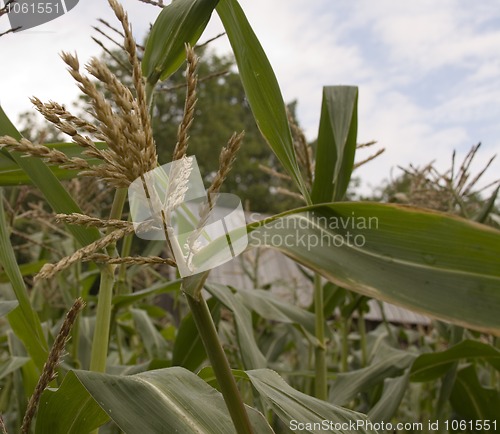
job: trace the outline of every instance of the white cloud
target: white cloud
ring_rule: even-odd
[[[66,71],[65,65],[59,57],[61,51],[77,52],[82,65],[92,56],[99,55],[101,50],[89,37],[94,36],[103,39],[91,27],[98,24],[97,19],[103,18],[116,27],[120,26],[107,3],[101,0],[83,0],[67,14],[51,22],[32,29],[4,36],[0,40],[0,101],[7,114],[16,120],[18,113],[32,109],[28,98],[35,95],[43,100],[51,99],[68,105],[76,99],[78,92],[74,82]],[[160,11],[156,8],[145,5],[133,0],[124,0],[123,4],[130,17],[134,31],[138,39],[143,38],[150,23]],[[7,22],[5,16],[0,19],[4,27]]]
[[[410,163],[423,164],[435,159],[448,164],[453,149],[464,150],[481,139],[485,146],[478,158],[484,161],[495,152],[500,152],[500,62],[500,10],[495,0],[472,3],[462,0],[403,2],[396,0],[360,0],[356,2],[323,0],[304,1],[300,0],[240,0],[241,5],[268,55],[281,85],[285,101],[298,100],[299,119],[311,140],[316,135],[320,112],[322,85],[355,84],[360,86],[359,115],[359,140],[364,141],[374,139],[387,149],[386,154],[359,171],[366,183],[374,185],[389,176],[390,168]],[[15,119],[16,114],[31,107],[26,97],[33,95],[68,103],[75,99],[77,91],[57,54],[62,50],[77,50],[82,61],[101,50],[90,40],[91,28],[100,16],[114,23],[111,11],[103,0],[84,0],[67,15],[30,33],[10,35],[0,38],[0,100],[9,115]],[[124,7],[129,13],[137,36],[141,39],[160,10],[135,0],[123,0]],[[203,39],[213,36],[223,28],[215,15]],[[229,44],[221,40],[213,44],[219,52],[229,52]],[[497,163],[490,173],[499,172]]]

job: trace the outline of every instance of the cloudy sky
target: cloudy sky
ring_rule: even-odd
[[[310,139],[316,137],[323,85],[350,84],[360,86],[358,141],[376,140],[387,152],[356,173],[363,178],[364,191],[392,175],[401,173],[395,166],[413,164],[423,165],[433,160],[442,168],[448,167],[454,148],[461,159],[472,145],[480,141],[484,144],[477,158],[476,171],[494,154],[500,153],[500,9],[496,0],[473,2],[462,0],[420,0],[416,2],[396,0],[309,0],[239,0],[273,65],[286,101],[297,99],[299,119]],[[112,22],[113,18],[105,0],[81,0],[79,4],[65,16],[31,30],[5,36],[0,39],[0,103],[14,121],[19,113],[30,109],[29,96],[35,95],[44,100],[52,99],[69,105],[76,97],[77,91],[58,56],[60,50],[77,51],[82,61],[101,52],[89,37],[96,34],[91,27],[99,16]],[[158,8],[132,0],[123,0],[123,5],[129,13],[137,39],[141,40],[159,12]],[[220,32],[222,28],[215,14],[202,41]],[[484,181],[491,181],[500,174],[500,161],[494,163]],[[220,39],[213,47],[220,52],[229,52],[229,45]],[[0,19],[0,33],[10,27],[5,16]],[[366,150],[358,159],[369,155]]]

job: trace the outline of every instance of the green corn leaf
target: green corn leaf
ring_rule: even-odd
[[[35,388],[40,376],[40,369],[37,365],[31,353],[27,352],[26,347],[24,343],[25,339],[21,340],[18,336],[24,337],[23,333],[29,334],[29,330],[24,329],[25,324],[22,320],[22,313],[16,316],[19,312],[18,307],[9,315],[8,319],[11,326],[12,330],[7,330],[6,337],[7,335],[8,349],[11,357],[16,358],[27,358],[28,360],[20,367],[20,371],[16,370],[12,372],[12,383],[11,396],[9,400],[14,400],[17,404],[20,414],[24,414],[27,406],[28,400]],[[20,317],[21,333],[17,332],[16,325],[13,325],[12,317]]]
[[[308,334],[309,339],[314,339],[315,331],[315,316],[311,313],[301,308],[288,303],[275,296],[267,290],[252,289],[251,291],[245,290],[237,290],[236,298],[241,300],[246,307],[256,312],[265,319],[272,321],[294,324],[299,325],[303,332]]]
[[[405,394],[408,389],[410,369],[407,369],[403,375],[393,378],[386,378],[383,382],[384,386],[382,394],[380,398],[374,406],[369,411],[368,416],[372,422],[382,422],[391,420],[397,411]]]
[[[500,424],[500,414],[498,410],[500,407],[500,393],[498,390],[484,387],[479,380],[474,364],[462,369],[458,372],[454,387],[451,394],[450,401],[454,410],[464,419],[468,421],[472,421],[472,427],[476,427],[476,421],[488,421],[491,428],[494,428],[493,421],[496,421],[497,425]],[[483,429],[471,430],[466,432],[491,432],[490,429],[481,428]],[[471,427],[468,423],[466,426]],[[491,430],[496,432],[496,429]]]
[[[490,227],[440,213],[395,205],[359,202],[321,205],[295,210],[248,225],[249,245],[274,247],[338,285],[366,296],[389,302],[442,320],[489,333],[500,334],[500,232]]]
[[[48,261],[44,260],[39,260],[41,261],[37,261],[30,263],[18,265],[22,276],[34,275],[39,272],[42,267]],[[9,278],[6,272],[2,271],[0,274],[0,283],[9,283]]]
[[[36,434],[87,434],[109,420],[107,415],[87,391],[76,376],[71,370],[65,377],[61,385],[58,389],[48,389],[44,391],[41,398],[36,421]]]
[[[440,377],[446,373],[454,363],[464,359],[481,359],[493,366],[496,370],[500,372],[500,350],[497,349],[485,343],[472,340],[464,340],[445,351],[422,354],[415,361],[411,370],[411,380],[417,382],[434,380]]]
[[[206,284],[205,288],[215,297],[228,309],[233,313],[236,326],[236,332],[243,362],[246,368],[258,368],[266,366],[266,360],[259,348],[255,340],[252,322],[251,311],[243,305],[240,301],[227,286],[216,284]]]
[[[30,360],[28,357],[11,357],[1,363],[0,364],[0,379],[2,379],[9,375],[13,372],[22,367]]]
[[[128,434],[144,434],[177,433],[181,434],[204,433],[233,434],[235,430],[221,394],[210,386],[195,374],[180,367],[174,367],[145,372],[128,376],[120,376],[84,371],[76,371],[68,373],[60,389],[53,394],[60,396],[45,405],[45,397],[50,396],[50,391],[44,392],[38,417],[42,419],[39,425],[45,429],[38,431],[38,419],[36,434],[77,434],[90,432],[79,427],[81,423],[85,423],[87,427],[105,422],[106,413],[122,431]],[[247,406],[247,411],[255,433],[269,434],[273,433],[262,414]],[[56,409],[61,414],[58,418],[55,413]],[[51,407],[45,411],[44,405]],[[64,388],[64,393],[58,393]]]
[[[345,304],[348,291],[328,281],[323,287],[324,297],[324,314],[326,318],[330,317],[336,308],[339,308]],[[312,303],[309,309],[312,312],[314,312],[314,303]]]
[[[323,97],[316,153],[315,175],[311,197],[313,203],[323,203],[342,200],[346,192],[352,173],[356,148],[357,126],[357,112],[358,88],[351,86],[330,86],[323,88]]]
[[[309,195],[298,166],[284,102],[276,77],[264,51],[239,4],[236,0],[221,0],[217,6],[217,10],[226,31],[233,50],[241,79],[247,98],[260,131],[282,164],[289,173],[303,195],[308,201]]]
[[[220,391],[220,387],[219,385],[212,366],[207,366],[198,371],[197,375],[210,385]],[[231,369],[232,374],[236,380],[244,380],[248,382],[249,378],[245,371],[236,369]]]
[[[152,359],[156,358],[161,359],[165,359],[168,351],[167,342],[156,328],[151,319],[145,311],[141,309],[130,309],[134,320],[136,332],[139,334],[149,357]]]
[[[482,208],[474,219],[476,221],[480,223],[484,223],[487,219],[490,214],[494,211],[495,207],[495,203],[498,196],[500,190],[500,186],[498,186],[494,191],[490,197],[484,204]]]
[[[382,383],[388,378],[401,376],[404,371],[409,368],[417,355],[407,352],[394,349],[384,344],[383,351],[377,361],[365,368],[345,373],[339,373],[330,390],[330,402],[340,405],[346,404],[361,392],[366,391],[378,384]]]
[[[177,70],[185,60],[185,43],[195,44],[203,32],[210,19],[212,13],[219,0],[175,0],[164,8],[155,22],[148,38],[142,62],[142,72],[151,88],[160,80],[164,80]]]
[[[33,359],[37,367],[41,371],[48,355],[48,346],[41,325],[39,318],[31,305],[28,293],[11,244],[3,205],[3,190],[0,188],[0,263],[11,284],[19,305],[8,314],[10,324],[16,334],[25,346],[29,354]]]
[[[207,359],[207,355],[193,317],[189,312],[182,320],[179,326],[174,344],[172,355],[172,366],[180,366],[194,372]],[[214,322],[217,326],[220,318],[220,305],[214,297],[207,301]]]
[[[174,280],[176,281],[164,282],[160,282],[153,285],[145,289],[128,294],[123,294],[114,296],[112,302],[115,309],[122,309],[144,298],[154,295],[162,294],[166,293],[179,291],[181,284],[181,280]]]

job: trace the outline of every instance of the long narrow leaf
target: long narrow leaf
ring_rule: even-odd
[[[183,434],[202,433],[233,434],[235,430],[221,394],[196,375],[182,368],[176,367],[146,372],[131,376],[116,376],[85,371],[76,371],[75,374],[90,394],[122,430],[128,434],[145,434],[176,433]],[[246,407],[255,433],[272,434],[272,431],[262,415],[253,409]]]
[[[256,312],[265,319],[279,322],[296,324],[300,326],[305,332],[309,333],[310,337],[314,337],[315,331],[315,318],[313,314],[299,307],[290,304],[273,295],[268,291],[256,289],[250,290],[238,290],[236,296],[250,309]]]
[[[175,292],[180,290],[181,280],[177,280],[173,281],[165,282],[160,282],[153,285],[145,289],[128,294],[118,295],[114,296],[112,302],[115,309],[122,309],[140,300],[149,296],[161,294],[171,292]]]
[[[465,359],[479,359],[484,360],[500,372],[500,351],[488,344],[472,340],[465,340],[450,348],[446,351],[422,354],[415,361],[412,367],[411,374],[411,380],[416,382],[423,381],[430,381],[440,377],[450,368],[453,363]]]
[[[146,350],[151,359],[157,358],[160,359],[165,359],[168,351],[167,343],[161,334],[154,325],[151,319],[145,311],[141,309],[131,309],[132,316],[135,324],[135,329],[140,336]]]
[[[256,343],[253,330],[251,311],[244,306],[235,296],[227,286],[216,284],[207,284],[205,288],[227,308],[233,313],[236,326],[236,332],[244,365],[248,369],[261,368],[266,366],[266,360]]]
[[[0,379],[2,379],[23,366],[30,360],[28,357],[12,357],[0,363]]]
[[[9,322],[13,330],[8,330],[6,334],[8,343],[8,349],[11,357],[16,358],[27,358],[28,360],[21,366],[20,371],[17,370],[12,373],[12,391],[9,400],[14,399],[17,404],[20,414],[24,414],[29,397],[33,393],[40,376],[40,370],[31,354],[27,353],[24,341],[27,341],[29,338],[21,340],[18,336],[26,336],[29,332],[24,329],[22,314],[17,307],[9,316]],[[12,324],[12,317],[21,318],[20,324],[21,328],[16,328]]]
[[[457,413],[465,419],[473,421],[488,421],[491,427],[494,420],[497,427],[500,422],[500,392],[495,389],[483,387],[479,380],[475,367],[471,365],[459,371],[450,399],[452,406]],[[491,432],[489,428],[483,431]],[[477,432],[482,431],[480,428]]]
[[[40,260],[35,262],[24,264],[19,265],[19,269],[21,273],[22,276],[33,275],[39,272],[42,267],[48,261],[44,260]],[[0,272],[0,283],[7,283],[9,282],[9,278],[7,274],[3,271],[4,272]]]
[[[302,208],[249,225],[249,244],[255,246],[270,246],[280,250],[300,263],[318,272],[334,283],[362,294],[405,307],[439,319],[500,336],[500,232],[492,228],[441,213],[394,205],[361,202],[332,204]]]
[[[307,199],[309,195],[297,164],[291,133],[284,103],[278,83],[272,68],[262,47],[239,4],[236,0],[221,0],[216,10],[223,24],[232,47],[245,93],[260,131],[278,158],[294,180],[302,194]]]
[[[323,88],[323,97],[320,122],[317,143],[315,171],[315,177],[311,196],[313,203],[323,203],[342,200],[349,184],[353,167],[356,148],[357,126],[357,110],[358,88],[351,86],[329,86]]]
[[[357,396],[357,394],[383,382],[387,378],[400,376],[412,363],[416,355],[408,352],[396,350],[386,346],[381,356],[377,362],[365,368],[345,373],[339,373],[330,390],[330,401],[335,404],[341,405],[345,404]]]
[[[379,422],[391,420],[398,409],[405,394],[408,388],[409,380],[409,370],[408,368],[402,376],[393,378],[388,378],[384,380],[384,387],[382,395],[375,405],[371,409],[368,414],[368,417],[374,422]]]
[[[307,395],[292,388],[275,372],[266,369],[247,371],[249,379],[260,395],[270,404],[272,409],[287,427],[294,433],[316,433],[320,432],[340,434],[348,434],[377,433],[372,429],[365,415],[357,413]]]
[[[11,284],[17,300],[19,304],[14,310],[10,312],[8,318],[16,334],[22,341],[31,357],[33,358],[38,369],[42,370],[48,354],[48,346],[44,336],[39,318],[31,305],[28,293],[11,244],[9,234],[7,228],[7,223],[3,206],[3,192],[0,188],[0,264],[3,268]]]
[[[1,317],[7,314],[17,307],[19,305],[18,301],[14,300],[10,300],[12,301],[0,301],[0,317]]]
[[[174,344],[172,355],[172,366],[180,366],[194,372],[207,358],[207,355],[193,317],[191,312],[182,319],[179,326]],[[206,301],[210,309],[213,320],[217,326],[220,318],[220,305],[214,297]]]
[[[185,58],[185,43],[194,45],[203,32],[210,19],[212,13],[219,0],[176,0],[164,8],[155,22],[148,38],[142,62],[142,71],[150,86],[154,86],[159,79],[163,80],[167,78],[180,67]]]
[[[480,223],[484,223],[487,219],[490,214],[494,211],[495,207],[495,203],[497,198],[500,191],[500,186],[498,186],[494,191],[490,197],[484,204],[482,208],[474,219],[476,221]]]
[[[86,434],[108,421],[109,417],[86,390],[74,373],[70,371],[65,377],[61,385],[58,389],[48,389],[43,392],[40,402],[36,424],[36,434]]]

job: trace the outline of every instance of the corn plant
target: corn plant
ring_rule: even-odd
[[[4,187],[31,183],[42,196],[31,209],[23,209],[16,189],[9,189],[0,209],[0,260],[8,286],[0,312],[8,320],[2,324],[4,357],[0,370],[4,386],[0,402],[7,429],[29,433],[168,433],[173,432],[234,433],[308,432],[369,433],[378,431],[377,422],[393,420],[410,384],[444,378],[437,393],[438,412],[434,415],[442,428],[450,407],[463,419],[497,420],[499,355],[493,335],[500,335],[500,234],[495,229],[447,214],[394,204],[344,201],[355,163],[358,91],[355,86],[326,86],[324,92],[314,166],[302,167],[277,79],[258,40],[237,0],[176,0],[162,10],[150,34],[140,63],[126,12],[115,0],[108,0],[123,28],[125,50],[132,70],[132,91],[101,62],[92,58],[85,70],[107,91],[108,98],[83,70],[76,55],[61,54],[68,70],[90,102],[93,123],[77,116],[55,102],[31,101],[46,120],[72,139],[72,143],[36,144],[22,137],[0,108],[1,180]],[[211,242],[193,255],[216,256],[229,238],[233,244],[246,235],[250,248],[267,247],[280,251],[311,271],[315,299],[310,310],[289,304],[262,290],[244,291],[209,282],[210,269],[189,276],[182,272],[169,226],[168,209],[148,224],[159,226],[163,239],[139,243],[134,234],[142,229],[127,216],[127,188],[137,180],[146,186],[146,177],[159,166],[151,119],[157,85],[181,67],[187,58],[185,109],[171,160],[185,167],[174,178],[188,179],[189,126],[194,122],[198,59],[193,49],[215,10],[226,30],[255,121],[306,205],[253,223]],[[362,330],[361,368],[350,373],[346,333],[340,370],[331,359],[338,333],[330,328],[329,317],[335,307],[343,307],[345,320],[368,297],[391,302],[448,323],[442,330],[451,348],[401,350],[389,324],[370,333]],[[234,134],[220,153],[220,166],[207,192],[217,195],[243,142],[243,134]],[[18,261],[11,236],[22,224],[40,249],[26,253],[28,263]],[[309,352],[311,360],[301,360],[297,376],[281,368],[289,346]],[[75,200],[83,188],[91,190],[81,176],[97,180],[90,201],[107,205],[93,208]],[[264,327],[271,321],[279,323],[267,343],[255,337],[254,318]],[[172,293],[175,306],[167,310],[150,301],[152,296]],[[231,312],[234,328],[222,318],[222,312]],[[168,268],[178,269],[181,275],[166,276]],[[470,407],[460,402],[464,395],[470,396]],[[32,229],[33,221],[43,222],[42,228]],[[37,273],[32,283],[22,278]],[[55,220],[65,226],[55,232]],[[69,254],[54,261],[63,250]],[[488,374],[489,384],[480,381]]]

